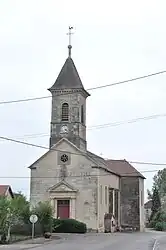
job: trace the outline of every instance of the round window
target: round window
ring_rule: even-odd
[[[68,156],[65,154],[64,153],[61,157],[61,161],[64,162],[68,161]]]

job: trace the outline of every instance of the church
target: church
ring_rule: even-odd
[[[125,160],[107,160],[87,150],[86,125],[86,101],[90,94],[85,90],[74,63],[71,57],[71,52],[72,46],[68,45],[69,54],[53,86],[48,89],[52,96],[51,124],[50,129],[50,146],[49,150],[32,164],[29,168],[31,172],[30,187],[30,201],[32,206],[41,201],[49,200],[52,207],[55,218],[73,218],[86,223],[88,229],[98,232],[105,232],[104,223],[106,214],[112,214],[119,226],[127,225],[134,227],[139,231],[144,231],[144,181],[145,177],[133,167],[130,163]]]

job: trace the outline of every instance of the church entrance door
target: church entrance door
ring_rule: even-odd
[[[57,217],[63,219],[69,218],[70,206],[70,201],[68,200],[57,200]]]

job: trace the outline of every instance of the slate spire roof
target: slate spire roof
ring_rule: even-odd
[[[50,87],[49,91],[55,90],[72,89],[80,89],[85,90],[80,78],[79,74],[78,73],[75,65],[71,57],[69,56],[66,60],[55,82],[51,88]]]

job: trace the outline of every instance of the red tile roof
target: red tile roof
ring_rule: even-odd
[[[106,160],[108,167],[111,171],[116,173],[120,175],[121,176],[138,177],[144,178],[145,180],[145,177],[133,167],[130,163],[125,160]]]
[[[0,185],[0,196],[5,196],[6,193],[9,188],[9,191],[12,197],[14,197],[11,187],[8,185]]]

